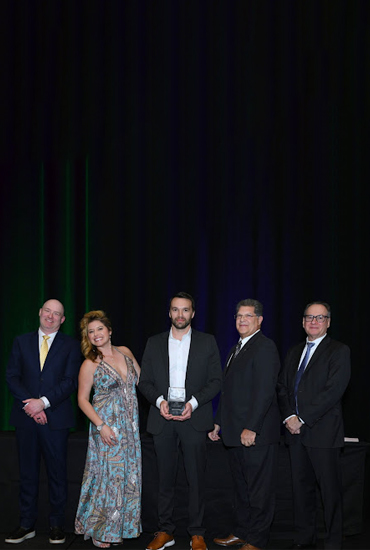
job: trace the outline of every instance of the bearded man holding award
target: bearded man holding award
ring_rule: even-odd
[[[181,291],[171,298],[169,314],[171,321],[171,330],[149,338],[143,355],[139,389],[151,404],[148,419],[147,429],[153,436],[159,475],[158,508],[158,531],[146,550],[162,550],[173,545],[175,526],[172,519],[174,503],[178,451],[181,446],[189,489],[189,500],[188,507],[189,515],[188,532],[191,538],[191,549],[196,550],[207,550],[204,538],[205,530],[203,526],[205,483],[206,449],[207,433],[213,426],[212,400],[220,390],[222,373],[219,352],[214,336],[191,329],[191,322],[195,314],[195,306],[193,296]]]

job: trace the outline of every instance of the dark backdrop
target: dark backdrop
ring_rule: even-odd
[[[327,300],[333,307],[332,336],[352,346],[353,375],[345,401],[346,434],[369,440],[367,340],[368,336],[369,162],[369,3],[365,1],[235,1],[229,0],[85,1],[12,1],[0,1],[1,95],[0,145],[1,211],[1,363],[0,428],[8,429],[9,395],[5,387],[4,372],[13,336],[38,327],[37,311],[44,300],[55,296],[65,303],[67,319],[63,330],[78,335],[78,321],[87,309],[104,308],[113,320],[115,344],[129,346],[140,361],[147,337],[168,327],[168,299],[180,289],[195,295],[197,309],[194,326],[216,335],[223,359],[236,338],[233,316],[236,301],[248,297],[258,298],[265,306],[263,331],[275,340],[283,358],[289,346],[302,339],[301,316],[304,305],[311,300]]]

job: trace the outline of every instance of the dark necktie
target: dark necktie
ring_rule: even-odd
[[[234,360],[239,353],[241,349],[242,342],[243,341],[239,340],[235,348],[234,355],[233,353],[233,358]]]
[[[308,342],[306,352],[304,357],[300,365],[296,375],[294,389],[294,393],[297,413],[298,413],[297,396],[298,391],[298,387],[305,369],[309,359],[311,348],[316,344]]]
[[[228,369],[235,358],[239,353],[241,349],[241,344],[242,344],[241,340],[239,340],[235,348],[233,355],[232,354],[226,366],[226,370]]]

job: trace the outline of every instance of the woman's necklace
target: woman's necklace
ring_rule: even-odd
[[[106,361],[107,358],[111,358],[111,362],[110,360],[109,363],[111,366],[115,367],[114,357],[113,353],[113,349],[111,345],[110,352],[111,350],[111,355],[103,355],[104,360],[107,362],[109,361]]]

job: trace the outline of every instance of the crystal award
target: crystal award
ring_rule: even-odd
[[[169,414],[176,416],[180,416],[184,410],[185,406],[185,388],[173,387],[169,387],[168,392],[168,396]]]

